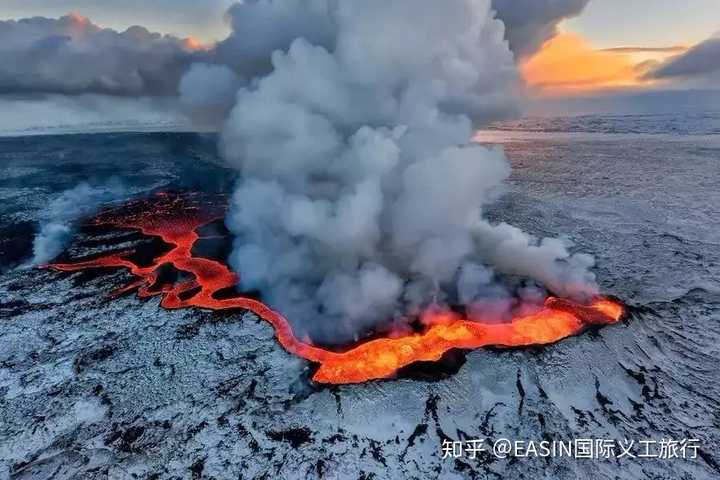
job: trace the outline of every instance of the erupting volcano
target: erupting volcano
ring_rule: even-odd
[[[221,261],[197,256],[192,249],[202,237],[199,229],[225,216],[224,199],[211,199],[198,195],[179,195],[161,193],[150,199],[135,201],[120,207],[104,211],[92,220],[93,224],[141,231],[145,236],[158,237],[169,246],[169,250],[156,257],[146,266],[132,259],[133,251],[122,251],[72,263],[59,263],[46,266],[59,271],[70,272],[98,268],[127,268],[138,279],[115,290],[112,295],[116,296],[137,290],[139,298],[162,296],[161,306],[168,309],[199,308],[214,310],[242,309],[251,311],[274,326],[278,342],[289,352],[320,365],[313,378],[318,383],[346,384],[391,377],[400,369],[416,362],[438,360],[451,349],[474,349],[487,346],[512,347],[549,344],[579,333],[589,326],[617,323],[626,311],[620,303],[599,296],[586,305],[553,297],[547,298],[542,309],[534,313],[517,317],[506,323],[484,323],[466,318],[444,307],[432,307],[422,314],[425,329],[413,334],[379,338],[353,346],[341,352],[328,350],[297,338],[287,319],[260,301],[237,295],[227,298],[225,292],[234,290],[240,278]],[[170,265],[191,278],[172,282],[163,281],[160,271]]]

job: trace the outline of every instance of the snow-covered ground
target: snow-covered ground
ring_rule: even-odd
[[[155,299],[143,302],[131,296],[108,302],[104,295],[128,276],[122,272],[64,274],[12,268],[6,257],[0,287],[0,478],[394,478],[708,479],[720,476],[720,372],[716,369],[720,347],[720,138],[705,133],[689,136],[603,133],[559,135],[545,133],[519,137],[496,130],[494,141],[502,141],[515,170],[506,193],[489,213],[492,218],[508,221],[538,235],[569,235],[580,249],[597,256],[597,274],[604,291],[624,299],[633,309],[629,321],[565,340],[548,348],[473,351],[457,375],[431,382],[404,379],[330,388],[308,384],[308,365],[283,351],[274,341],[271,327],[249,315],[162,310]],[[32,238],[35,220],[51,195],[93,175],[100,179],[114,174],[139,189],[169,186],[223,190],[225,171],[209,165],[216,159],[212,139],[183,134],[48,137],[0,140],[0,247],[15,256],[27,255],[21,246]],[[569,440],[580,438],[627,440],[699,439],[698,459],[551,459],[442,458],[442,440],[480,439]],[[88,246],[76,242],[69,253],[88,253]]]

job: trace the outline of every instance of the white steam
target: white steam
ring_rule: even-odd
[[[32,265],[40,265],[51,261],[61,253],[74,231],[75,222],[79,219],[92,214],[104,203],[120,198],[127,192],[117,181],[100,186],[92,186],[86,183],[82,183],[71,189],[64,192],[50,202],[49,206],[43,213],[40,229],[34,240],[33,245],[34,256],[31,262]]]
[[[433,302],[463,303],[471,314],[500,317],[541,297],[537,285],[549,288],[555,293],[573,297],[595,292],[590,256],[570,254],[567,243],[556,239],[536,239],[507,224],[492,225],[483,219],[482,208],[498,196],[510,170],[502,151],[469,143],[475,127],[516,111],[520,83],[502,23],[493,16],[489,0],[314,0],[310,2],[259,0],[240,3],[232,9],[235,32],[218,50],[243,65],[247,83],[239,92],[222,134],[224,158],[242,172],[227,222],[236,239],[232,260],[244,289],[260,289],[266,301],[286,315],[299,328],[312,323],[314,339],[342,341],[368,327],[416,313],[418,308]]]
[[[234,98],[237,91],[243,83],[242,78],[227,66],[214,64],[194,63],[182,78],[178,87],[180,103],[184,110],[192,119],[196,126],[212,127],[221,123],[229,113],[234,103]]]

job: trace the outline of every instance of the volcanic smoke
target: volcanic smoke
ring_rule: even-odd
[[[226,101],[233,105],[223,125],[221,145],[225,163],[241,172],[225,223],[236,238],[229,265],[240,274],[241,290],[262,292],[262,299],[296,323],[324,331],[323,343],[341,345],[390,323],[401,324],[433,305],[462,305],[474,316],[504,321],[540,307],[548,293],[582,302],[598,294],[591,256],[570,251],[572,244],[564,238],[537,238],[505,223],[492,223],[484,217],[484,208],[500,196],[511,168],[502,150],[471,143],[475,129],[489,121],[516,113],[522,94],[515,58],[507,43],[503,22],[495,17],[490,0],[254,0],[236,4],[230,12],[234,32],[219,48],[245,83]],[[194,104],[216,105],[236,80],[224,67],[194,68],[183,81],[185,97],[195,90]]]
[[[33,250],[34,256],[30,263],[32,265],[39,265],[52,260],[60,254],[73,233],[73,224],[78,220],[97,212],[103,204],[111,200],[118,199],[129,193],[117,179],[104,185],[94,186],[87,183],[81,183],[71,189],[67,190],[51,201],[43,213],[40,229],[33,242]]]
[[[195,256],[192,251],[200,237],[197,230],[226,215],[222,200],[188,195],[160,194],[150,200],[141,200],[103,212],[93,220],[94,224],[141,231],[144,235],[158,237],[170,246],[170,250],[153,259],[149,265],[143,267],[130,259],[134,251],[117,252],[89,260],[48,265],[52,269],[68,272],[97,268],[127,268],[138,279],[115,290],[112,295],[117,296],[136,290],[142,299],[162,295],[161,306],[168,309],[199,308],[214,310],[242,309],[251,311],[272,325],[279,342],[288,352],[320,365],[313,378],[318,383],[339,384],[358,383],[370,380],[392,377],[399,369],[420,361],[437,361],[450,349],[473,349],[485,346],[514,347],[552,343],[579,333],[589,326],[616,323],[624,314],[623,306],[609,299],[597,297],[585,305],[552,297],[546,299],[542,308],[534,313],[517,317],[503,323],[485,323],[465,318],[445,308],[433,306],[423,313],[425,327],[421,332],[405,335],[399,334],[358,344],[340,352],[324,349],[296,337],[290,324],[284,316],[257,300],[240,296],[220,299],[218,294],[238,285],[238,276],[220,261]],[[169,265],[190,275],[192,279],[171,283],[162,282],[159,275],[160,268]]]
[[[502,150],[471,143],[475,131],[486,123],[517,113],[523,96],[514,55],[505,38],[517,46],[537,41],[508,34],[488,0],[245,0],[229,9],[232,33],[213,50],[216,62],[194,63],[180,83],[181,100],[205,122],[224,117],[220,147],[225,162],[240,173],[228,210],[194,208],[182,215],[158,213],[158,207],[132,216],[100,216],[100,221],[159,237],[174,248],[148,266],[137,265],[121,254],[54,268],[72,270],[102,266],[127,267],[140,279],[118,292],[139,288],[140,297],[161,294],[166,308],[249,309],[271,323],[286,350],[321,365],[314,378],[319,382],[346,383],[391,376],[402,367],[418,361],[437,360],[449,349],[546,344],[577,333],[588,325],[617,322],[623,307],[599,297],[591,255],[571,251],[572,243],[566,238],[538,238],[506,223],[493,223],[485,217],[485,207],[501,196],[511,168]],[[198,227],[223,217],[235,240],[228,264],[192,255]],[[163,284],[157,271],[168,264],[195,277],[172,286]],[[220,298],[219,293],[238,286],[240,291],[260,292],[263,303],[243,297]],[[357,341],[369,331],[388,335],[365,343]],[[585,0],[574,0],[568,4],[581,8]],[[328,348],[354,346],[342,353]]]

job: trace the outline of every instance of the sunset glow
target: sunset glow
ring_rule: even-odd
[[[521,72],[529,86],[544,94],[561,94],[619,87],[637,86],[640,82],[638,66],[632,62],[629,54],[594,50],[581,36],[571,33],[563,33],[547,42],[537,54],[521,65]]]
[[[197,51],[206,50],[207,48],[201,41],[192,36],[184,39],[183,44],[186,49],[190,51]]]
[[[594,91],[632,87],[649,87],[654,83],[642,78],[644,74],[669,58],[687,51],[686,46],[675,46],[659,48],[625,47],[606,49],[595,49],[586,39],[575,33],[565,32],[546,42],[540,51],[521,65],[520,70],[526,82],[535,93],[541,95],[569,95]]]

